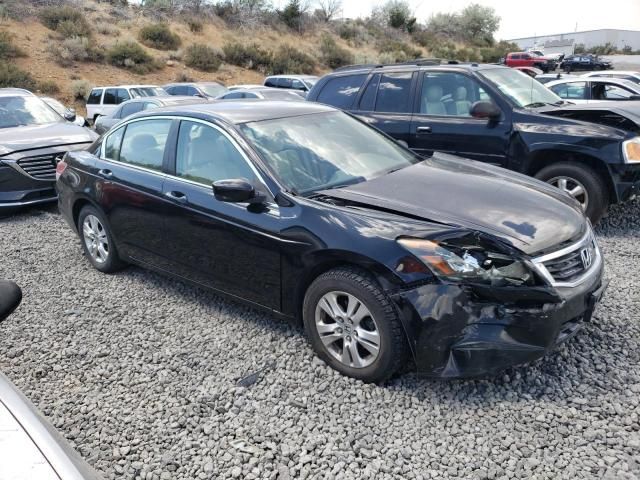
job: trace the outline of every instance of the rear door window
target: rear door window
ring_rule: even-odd
[[[103,90],[101,89],[96,89],[92,90],[87,100],[87,104],[91,105],[100,104],[100,102],[102,95]]]
[[[383,74],[380,79],[375,108],[375,112],[402,113],[408,113],[412,110],[409,103],[410,97],[410,92],[413,74],[410,72],[396,73]]]
[[[292,86],[292,80],[289,78],[280,78],[279,80],[278,78],[278,82],[277,86],[280,88],[291,88]]]
[[[106,138],[105,143],[105,153],[104,157],[108,159],[115,160],[119,160],[120,154],[120,150],[125,127],[121,127],[112,133]]]
[[[121,89],[117,89],[116,96],[117,94],[117,102],[118,104],[128,100],[132,98],[131,97],[129,93],[126,89],[120,88]]]
[[[277,87],[277,83],[276,79],[271,78],[267,78],[264,84],[266,86],[273,87]]]
[[[116,105],[117,103],[117,89],[115,89],[109,88],[111,89],[106,89],[104,94],[103,103],[105,105]]]
[[[118,118],[124,118],[135,113],[139,112],[143,109],[144,103],[139,101],[137,101],[122,106],[121,111],[121,116]]]
[[[381,74],[378,74],[373,76],[367,85],[361,97],[359,109],[365,111],[373,111],[375,106],[375,101],[380,78]]]
[[[329,80],[322,89],[317,98],[318,102],[323,103],[343,109],[349,109],[352,105],[367,76],[366,74],[359,74],[357,75],[350,75],[335,77]]]
[[[147,119],[139,121],[135,121],[127,125],[120,152],[119,161],[130,164],[154,170],[161,171],[162,167],[165,147],[172,121],[169,119]]]

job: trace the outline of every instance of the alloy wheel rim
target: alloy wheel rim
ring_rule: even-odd
[[[377,324],[372,314],[363,302],[352,294],[340,291],[332,291],[323,295],[316,306],[315,317],[315,327],[325,350],[334,358],[344,365],[353,368],[364,368],[372,364],[378,358],[381,340]]]
[[[583,184],[574,178],[563,176],[558,176],[548,180],[548,183],[562,190],[570,195],[578,201],[585,212],[587,208],[589,200],[588,192]]]
[[[98,218],[94,215],[91,214],[86,216],[83,222],[83,236],[85,244],[90,255],[93,260],[101,264],[107,261],[109,254],[109,244],[106,230]]]

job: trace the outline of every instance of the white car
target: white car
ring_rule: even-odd
[[[636,71],[621,71],[616,70],[612,71],[597,71],[586,73],[581,76],[585,77],[589,77],[612,78],[626,80],[640,85],[640,72]]]
[[[87,118],[94,122],[99,116],[112,114],[119,104],[124,102],[133,98],[168,95],[163,89],[154,85],[121,85],[119,86],[111,86],[97,87],[92,89],[88,97],[86,104]]]
[[[565,78],[546,83],[545,86],[551,90],[562,99],[576,104],[583,103],[589,103],[605,101],[640,100],[640,85],[634,83],[626,80],[622,80],[611,78],[589,77],[578,77],[576,78]]]

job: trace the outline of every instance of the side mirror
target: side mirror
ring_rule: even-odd
[[[66,120],[70,122],[74,122],[76,119],[76,113],[75,109],[71,108],[70,108],[65,111],[63,116],[65,119]]]
[[[217,200],[225,202],[238,203],[248,202],[251,203],[262,203],[264,200],[264,196],[256,192],[254,186],[247,180],[243,178],[236,179],[230,179],[215,181],[212,186],[214,195]]]
[[[22,299],[22,290],[13,282],[4,280],[0,280],[0,322],[6,319],[19,305]]]
[[[493,102],[485,101],[478,101],[473,104],[470,110],[471,117],[479,119],[486,119],[492,121],[498,120],[500,117],[502,112]]]

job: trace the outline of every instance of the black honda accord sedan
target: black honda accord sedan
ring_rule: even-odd
[[[87,258],[98,271],[113,272],[131,262],[231,296],[292,321],[301,321],[313,348],[330,366],[349,376],[372,382],[386,379],[412,358],[421,374],[442,377],[469,377],[496,373],[506,367],[532,361],[574,334],[590,316],[604,289],[602,257],[589,224],[576,201],[551,185],[498,168],[439,154],[423,159],[377,130],[332,107],[300,102],[243,101],[171,107],[144,112],[119,123],[85,152],[69,152],[57,168],[60,209],[71,227],[78,232]]]

